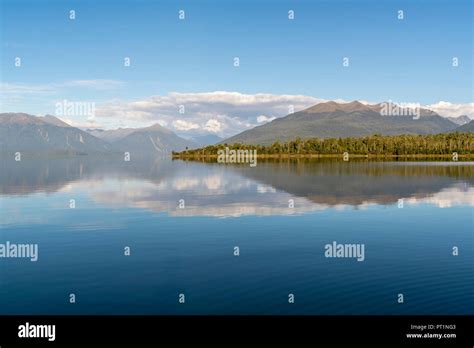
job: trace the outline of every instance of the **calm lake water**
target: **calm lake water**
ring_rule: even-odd
[[[257,166],[175,161],[163,159],[135,159],[125,163],[119,158],[83,157],[67,159],[24,159],[20,162],[2,159],[0,170],[0,243],[38,243],[38,262],[17,258],[0,258],[0,314],[474,314],[474,162],[386,162],[318,160],[307,161],[259,162]],[[364,245],[364,261],[349,257],[331,258],[325,256],[325,245],[333,243]],[[69,304],[70,293],[75,293],[77,303]],[[178,303],[179,294],[185,294],[185,303]],[[404,304],[397,303],[400,292],[404,297]],[[458,256],[453,256],[453,246],[459,248]],[[294,294],[294,303],[289,303],[289,294]],[[123,255],[128,245],[131,256]],[[235,247],[239,247],[240,255],[234,256]],[[73,198],[76,208],[69,208]]]

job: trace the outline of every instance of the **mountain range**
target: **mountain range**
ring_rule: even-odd
[[[447,119],[460,126],[461,126],[470,122],[471,122],[471,119],[466,115],[460,115],[462,116],[454,117],[447,117]]]
[[[269,145],[276,141],[286,141],[300,138],[357,137],[374,134],[390,135],[405,134],[433,134],[453,131],[473,132],[474,124],[466,115],[456,118],[445,118],[428,109],[419,109],[418,117],[408,116],[383,116],[382,109],[385,104],[368,105],[356,101],[348,103],[331,102],[321,103],[301,111],[274,120],[268,123],[243,132],[224,140],[215,135],[207,135],[186,139],[165,128],[158,124],[142,128],[121,128],[113,130],[93,129],[81,129],[73,127],[56,117],[50,115],[38,117],[24,113],[0,113],[0,151],[5,152],[17,151],[36,152],[40,151],[51,152],[89,153],[130,152],[136,154],[164,154],[174,151],[180,151],[218,143],[240,143]]]
[[[44,151],[85,153],[96,152],[107,152],[111,150],[111,145],[88,133],[77,128],[70,126],[54,116],[37,117],[23,113],[4,113],[0,115],[0,151],[40,152]]]
[[[470,132],[470,133],[474,132],[474,120],[471,120],[470,122],[463,125],[455,129],[455,131],[460,132]]]
[[[276,119],[268,123],[243,132],[221,142],[226,144],[240,143],[269,145],[277,141],[282,142],[292,140],[298,137],[302,139],[308,138],[357,137],[375,134],[387,135],[410,134],[431,134],[447,132],[456,128],[457,124],[428,109],[419,108],[419,116],[383,116],[381,111],[384,107],[384,103],[369,105],[355,101],[348,103],[330,102],[320,103],[304,110],[290,114],[284,117]]]
[[[157,124],[143,128],[121,128],[113,130],[92,130],[90,133],[100,139],[111,144],[114,149],[121,151],[127,151],[135,153],[168,153],[177,149],[196,148],[199,144],[189,140],[180,137],[170,130]]]
[[[192,141],[202,147],[202,146],[213,145],[218,143],[224,139],[214,134],[208,134],[206,135],[201,135],[193,136],[188,140]]]
[[[105,131],[93,130],[85,131],[71,126],[56,117],[50,115],[39,117],[23,113],[2,113],[0,117],[0,151],[5,152],[13,151],[38,152],[103,153],[118,151],[127,151],[135,154],[168,153],[172,151],[178,151],[199,146],[198,144],[180,137],[171,131],[157,124],[146,128],[109,130]]]

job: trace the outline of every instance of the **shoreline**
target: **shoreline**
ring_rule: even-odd
[[[390,154],[349,154],[349,158],[365,158],[369,159],[372,158],[376,159],[381,158],[452,158],[453,154],[404,154],[400,155]],[[294,158],[298,159],[327,158],[338,158],[343,159],[344,154],[257,154],[257,159],[287,159]],[[197,154],[195,153],[191,154],[175,153],[170,156],[174,159],[217,159],[218,154]],[[474,154],[458,154],[458,158],[474,158]]]

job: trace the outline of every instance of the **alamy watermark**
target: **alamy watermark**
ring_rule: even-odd
[[[420,118],[420,103],[398,103],[390,101],[381,103],[381,107],[380,114],[383,116],[412,116],[415,121]]]
[[[85,116],[92,120],[95,116],[95,102],[74,102],[66,100],[64,100],[55,104],[55,116]]]
[[[325,252],[324,254],[326,258],[356,258],[359,262],[365,260],[365,244],[338,244],[335,240],[330,244],[325,244]]]
[[[36,262],[38,259],[38,244],[19,244],[11,243],[9,240],[4,243],[0,243],[0,258],[29,258],[31,262]]]
[[[219,149],[217,152],[218,155],[217,160],[218,163],[249,163],[250,167],[255,167],[257,164],[257,150],[241,149],[230,149],[227,147],[224,149]]]
[[[43,325],[31,324],[27,321],[26,323],[18,327],[18,338],[46,338],[50,341],[55,341],[56,334],[56,329],[55,325]]]

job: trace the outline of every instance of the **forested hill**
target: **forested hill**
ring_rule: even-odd
[[[234,149],[255,149],[259,155],[268,154],[298,154],[303,155],[308,154],[341,154],[345,152],[364,155],[370,154],[377,155],[447,155],[456,152],[459,154],[474,154],[474,133],[453,133],[430,135],[403,135],[389,136],[375,135],[363,137],[331,138],[325,139],[319,138],[315,138],[303,140],[299,138],[286,142],[277,142],[267,146],[263,145],[233,144],[221,144],[210,146],[204,148],[172,153],[176,157],[208,156],[216,155],[218,150],[228,147]]]

